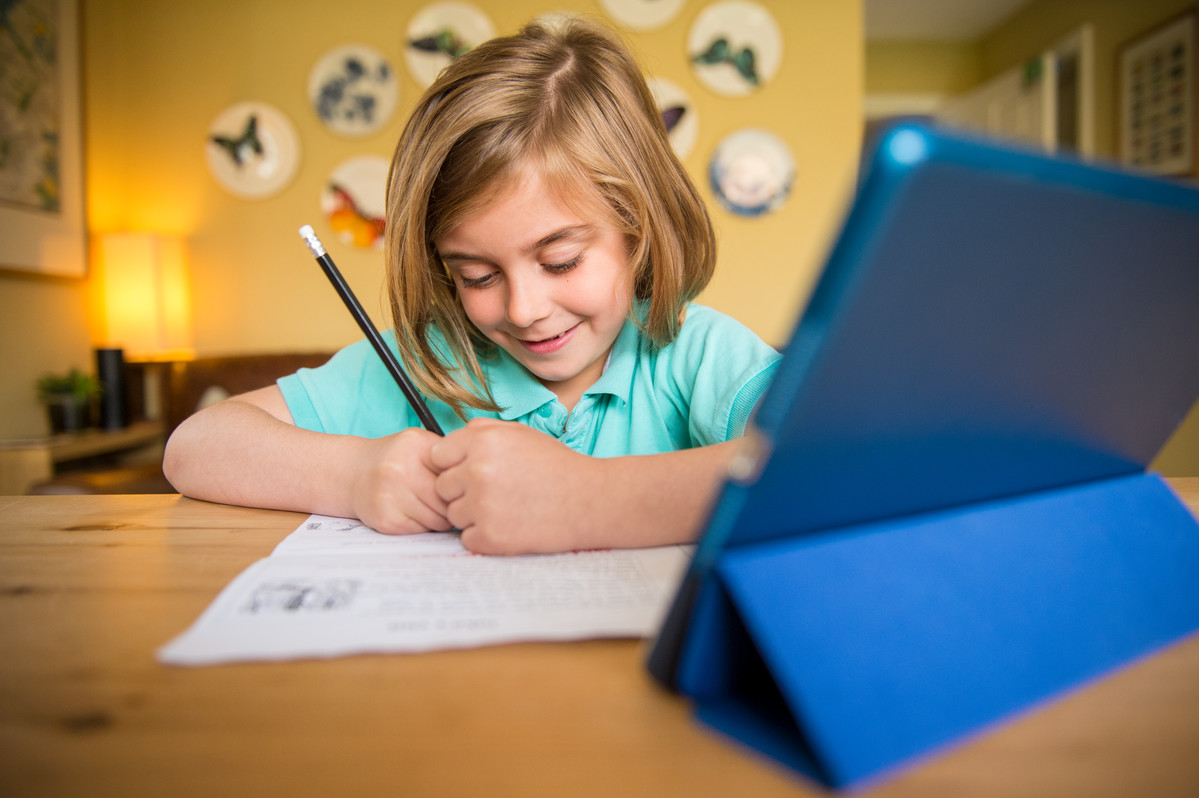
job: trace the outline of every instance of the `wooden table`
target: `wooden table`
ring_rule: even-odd
[[[727,742],[694,722],[685,701],[657,689],[643,672],[644,643],[633,641],[511,645],[466,651],[186,669],[158,665],[153,650],[188,626],[236,574],[269,551],[304,518],[297,514],[230,508],[168,496],[0,496],[0,794],[5,796],[374,795],[405,796],[822,796],[824,791]],[[1199,796],[1199,636],[1171,648],[888,780],[865,794],[881,796]],[[1199,477],[1171,481],[1193,510],[1199,512]]]

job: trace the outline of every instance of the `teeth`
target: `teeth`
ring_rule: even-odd
[[[574,328],[572,327],[554,336],[541,339],[523,339],[526,344],[537,344],[546,343],[550,341],[557,340],[565,336],[566,334],[571,332]]]

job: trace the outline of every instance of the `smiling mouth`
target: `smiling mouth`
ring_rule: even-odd
[[[527,350],[536,354],[544,354],[556,351],[566,344],[580,325],[577,324],[553,337],[533,341],[517,338],[521,345]]]

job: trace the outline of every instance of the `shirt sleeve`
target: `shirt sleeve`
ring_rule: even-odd
[[[689,307],[677,344],[681,345],[672,362],[676,387],[685,395],[688,411],[688,429],[693,445],[700,446],[723,442],[743,435],[750,416],[772,379],[782,356],[752,331],[733,318],[706,307],[695,305]]]
[[[419,420],[367,340],[362,340],[339,351],[325,364],[316,368],[305,368],[276,381],[296,426],[314,431],[379,438],[419,424]]]

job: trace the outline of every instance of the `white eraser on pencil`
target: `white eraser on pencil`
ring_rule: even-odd
[[[315,258],[320,258],[326,254],[324,247],[315,233],[311,225],[306,224],[299,229],[299,233],[310,251]]]

